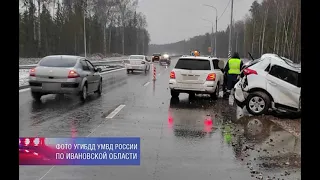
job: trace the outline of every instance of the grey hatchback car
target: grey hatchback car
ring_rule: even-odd
[[[95,68],[93,64],[88,60],[84,57],[68,55],[54,55],[50,56],[47,56],[40,60],[40,61],[36,67],[30,70],[29,79],[29,84],[31,91],[31,95],[36,101],[40,101],[42,95],[51,94],[75,94],[79,95],[81,100],[84,101],[86,100],[88,94],[93,93],[98,93],[100,96],[102,92],[102,77],[100,74],[102,68]]]

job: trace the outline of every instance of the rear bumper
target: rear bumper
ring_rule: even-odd
[[[79,82],[66,82],[58,83],[61,85],[53,88],[49,88],[45,89],[43,86],[43,83],[49,83],[47,82],[29,81],[29,85],[32,92],[37,92],[45,94],[76,94],[80,92],[81,90],[81,86]]]
[[[170,79],[169,83],[169,87],[170,89],[178,92],[187,93],[191,93],[207,94],[211,94],[215,92],[216,86],[216,82],[210,82],[208,81],[202,84],[194,84],[178,83],[174,80]]]
[[[125,67],[127,70],[137,70],[144,71],[146,69],[146,65],[132,65],[126,64]]]

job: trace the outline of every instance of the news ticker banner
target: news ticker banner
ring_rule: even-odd
[[[128,137],[122,138],[118,137],[98,138],[80,137],[82,138],[48,138],[28,137],[19,138],[19,164],[22,165],[140,165],[140,138],[134,137]]]

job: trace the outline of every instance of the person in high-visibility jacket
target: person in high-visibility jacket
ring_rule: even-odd
[[[230,94],[232,88],[233,88],[237,81],[237,77],[240,73],[241,72],[241,68],[243,65],[243,63],[239,56],[240,55],[236,52],[235,52],[232,57],[228,60],[226,67],[225,65],[224,73],[226,73],[227,81],[227,95]]]

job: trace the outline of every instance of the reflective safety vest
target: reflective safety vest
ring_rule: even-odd
[[[228,73],[229,74],[240,74],[240,67],[241,61],[242,60],[233,58],[229,60],[228,63],[229,68]]]

